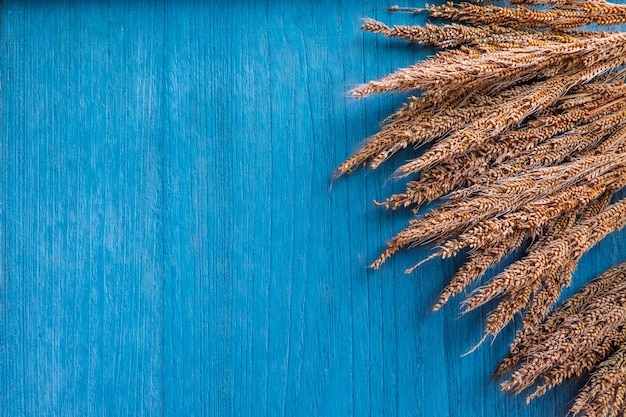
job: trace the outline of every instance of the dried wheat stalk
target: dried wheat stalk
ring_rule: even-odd
[[[533,328],[522,330],[508,355],[499,366],[496,372],[500,376],[512,371],[509,380],[501,384],[504,390],[518,392],[538,384],[528,400],[544,393],[568,378],[576,377],[594,369],[592,376],[575,401],[571,411],[575,414],[594,416],[616,415],[625,411],[623,401],[623,390],[626,386],[626,369],[623,365],[626,352],[626,262],[611,269],[589,284],[551,313],[544,321]]]
[[[626,343],[622,341],[619,349],[599,365],[592,375],[590,379],[576,399],[571,409],[572,414],[584,416],[617,416],[626,414],[626,409],[624,401],[626,390]]]
[[[432,57],[351,90],[355,98],[396,91],[419,91],[420,95],[409,98],[359,150],[337,168],[337,177],[368,164],[373,170],[403,148],[429,146],[421,155],[397,168],[396,178],[410,178],[405,191],[376,204],[392,209],[409,207],[416,211],[426,203],[441,201],[436,208],[410,221],[408,226],[394,237],[371,267],[378,268],[398,250],[423,245],[438,245],[432,257],[448,258],[468,249],[468,258],[440,295],[435,310],[479,280],[488,270],[526,242],[532,242],[524,255],[504,270],[469,293],[462,305],[465,312],[498,300],[486,322],[485,336],[494,336],[518,314],[523,314],[522,326],[507,358],[499,369],[500,374],[519,366],[503,389],[518,392],[542,380],[536,396],[565,379],[590,369],[613,350],[626,343],[626,285],[621,280],[625,266],[610,272],[546,318],[584,253],[610,233],[626,225],[626,200],[610,202],[626,184],[626,70],[626,33],[579,30],[587,24],[609,25],[626,23],[626,7],[599,0],[514,0],[510,6],[454,2],[422,9],[391,7],[393,11],[424,12],[453,22],[440,25],[392,26],[369,19],[361,27],[367,31],[443,49]],[[598,392],[605,378],[596,376],[577,401],[573,411],[595,415],[607,415],[621,409],[624,392],[616,389],[610,402]],[[617,355],[600,370],[619,381],[625,377],[614,369],[626,354]],[[560,344],[558,333],[579,331],[584,340],[574,346]],[[588,309],[581,312],[572,307],[576,302]],[[602,297],[588,288],[606,292]]]

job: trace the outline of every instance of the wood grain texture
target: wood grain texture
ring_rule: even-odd
[[[460,260],[432,261],[407,277],[402,271],[427,254],[421,249],[400,254],[378,272],[365,268],[392,235],[404,226],[410,214],[389,214],[370,203],[402,188],[401,183],[388,180],[395,163],[329,184],[333,169],[403,101],[403,96],[382,96],[356,102],[344,94],[350,87],[412,63],[432,52],[358,31],[361,17],[368,16],[395,23],[424,23],[423,16],[387,15],[388,2],[376,0],[359,2],[229,2],[227,6],[211,1],[2,2],[0,52],[1,90],[0,197],[0,416],[110,415],[221,416],[239,415],[564,416],[580,381],[571,382],[527,406],[522,398],[504,396],[490,375],[514,334],[511,328],[472,355],[461,357],[479,338],[487,308],[459,318],[456,301],[434,315],[429,309]],[[610,236],[584,257],[570,292],[596,274],[626,258],[623,231]]]

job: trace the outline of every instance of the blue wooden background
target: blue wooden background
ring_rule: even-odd
[[[458,318],[458,299],[436,314],[430,312],[434,299],[461,260],[432,261],[408,277],[401,272],[427,253],[423,250],[402,253],[377,272],[366,268],[390,237],[405,225],[409,213],[389,214],[371,203],[403,188],[403,183],[387,180],[404,155],[377,171],[363,171],[330,184],[331,172],[404,99],[400,94],[355,101],[344,94],[350,87],[421,59],[432,52],[358,31],[361,17],[369,16],[393,23],[424,23],[424,16],[388,15],[388,0],[259,2],[115,1],[105,2],[2,2],[1,10],[0,269],[0,416],[164,415],[169,416],[292,415],[354,416],[563,416],[581,381],[571,382],[526,406],[523,398],[503,395],[490,375],[514,334],[511,328],[470,356],[460,356],[478,341],[487,309]],[[626,257],[622,233],[615,233],[586,255],[575,277],[576,286]]]

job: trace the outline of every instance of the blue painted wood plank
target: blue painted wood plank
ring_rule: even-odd
[[[161,368],[162,304],[162,234],[160,165],[162,160],[160,111],[161,61],[152,59],[156,50],[160,54],[159,34],[163,32],[155,14],[145,13],[145,5],[126,4],[115,7],[99,3],[50,4],[44,2],[2,4],[2,99],[3,106],[2,153],[4,229],[3,261],[3,368],[6,382],[1,401],[3,415],[150,415],[161,411]]]
[[[386,1],[336,2],[236,2],[228,4],[190,1],[2,2],[0,36],[1,110],[0,255],[0,414],[5,416],[54,415],[323,415],[562,416],[581,381],[575,381],[526,406],[522,397],[504,396],[490,375],[515,332],[510,328],[472,355],[460,356],[478,342],[488,307],[459,318],[456,300],[436,314],[429,312],[434,300],[461,260],[431,261],[408,277],[402,272],[428,253],[421,249],[401,253],[377,272],[366,268],[388,239],[404,227],[411,214],[383,212],[370,203],[402,189],[402,182],[388,180],[403,155],[374,172],[363,171],[330,184],[331,173],[406,97],[392,94],[355,102],[344,93],[353,86],[410,64],[433,52],[358,31],[361,17],[367,16],[394,23],[424,23],[424,16],[388,15]],[[604,269],[626,258],[623,232],[613,234],[584,257],[571,290]]]

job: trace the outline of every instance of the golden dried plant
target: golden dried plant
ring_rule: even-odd
[[[505,391],[520,392],[535,385],[535,390],[526,398],[531,399],[544,393],[568,378],[577,377],[592,370],[591,377],[576,399],[571,409],[572,413],[592,416],[621,415],[626,411],[623,400],[626,378],[626,369],[624,361],[626,357],[626,262],[609,270],[590,283],[548,315],[544,321],[530,329],[522,329],[516,339],[509,354],[500,364],[496,371],[497,376],[510,373],[510,378],[501,385]]]
[[[447,19],[449,23],[420,26],[390,26],[371,19],[364,20],[362,30],[441,48],[433,57],[352,89],[351,93],[357,100],[376,93],[415,92],[363,146],[336,169],[339,177],[367,164],[374,169],[405,148],[426,148],[420,155],[396,168],[395,177],[408,179],[406,190],[375,203],[388,209],[412,208],[416,213],[426,203],[439,202],[435,208],[409,222],[407,227],[391,239],[372,267],[377,269],[397,251],[421,245],[435,245],[432,256],[408,269],[408,273],[433,257],[449,258],[467,250],[467,259],[445,287],[433,309],[438,310],[453,297],[479,282],[462,303],[463,312],[497,301],[487,320],[483,339],[496,336],[516,315],[522,314],[522,326],[498,372],[505,373],[519,367],[502,389],[518,392],[542,380],[534,395],[538,395],[567,378],[589,371],[612,352],[617,351],[594,375],[571,410],[588,415],[610,415],[622,409],[624,389],[616,387],[609,398],[601,393],[609,375],[616,381],[626,381],[626,377],[616,370],[626,356],[620,349],[626,340],[626,284],[622,285],[625,266],[612,270],[549,315],[551,309],[570,282],[582,255],[608,234],[626,225],[626,199],[619,200],[617,192],[626,185],[626,33],[584,29],[588,24],[611,25],[626,23],[626,7],[601,0],[514,0],[507,6],[476,3],[449,3],[418,9],[393,6],[390,11],[424,12],[435,18]],[[527,243],[526,252],[493,278],[480,281],[488,270]],[[574,345],[562,343],[557,335],[580,331],[582,339]],[[582,313],[573,304],[587,308]]]

